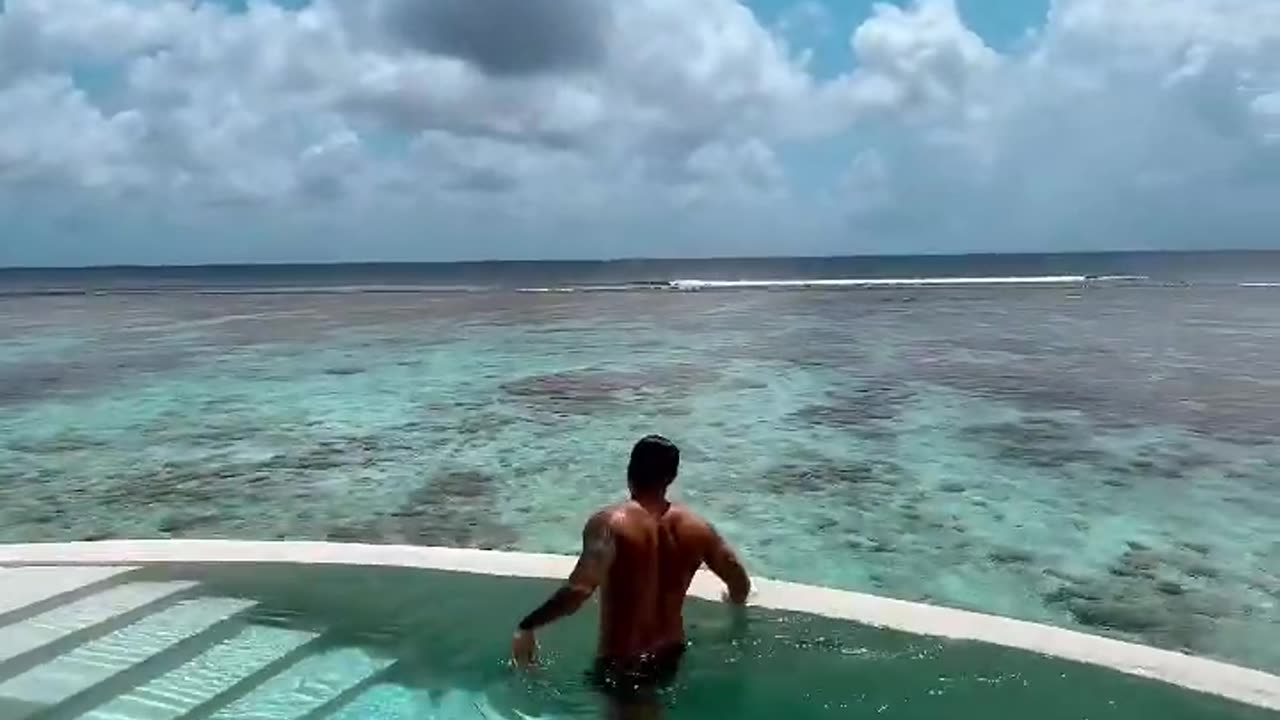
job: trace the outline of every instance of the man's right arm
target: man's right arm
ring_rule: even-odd
[[[739,606],[745,604],[751,592],[751,581],[737,554],[712,525],[708,524],[709,536],[709,545],[704,557],[704,561],[710,570],[720,578],[727,586],[726,600]]]

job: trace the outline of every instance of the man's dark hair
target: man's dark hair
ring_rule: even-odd
[[[650,491],[663,489],[673,481],[678,474],[680,451],[670,440],[658,435],[651,435],[640,440],[633,448],[627,472],[628,484],[635,490]]]

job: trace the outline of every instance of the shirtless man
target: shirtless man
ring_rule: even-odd
[[[672,681],[686,646],[681,607],[696,571],[704,564],[727,584],[726,601],[740,606],[745,603],[751,590],[750,580],[736,554],[709,523],[689,509],[667,501],[666,492],[678,473],[679,451],[668,439],[651,435],[638,442],[632,451],[627,473],[631,500],[601,510],[590,518],[583,531],[583,551],[567,582],[537,609],[520,622],[511,646],[515,664],[528,667],[536,658],[535,630],[577,611],[599,586],[602,590],[599,642],[593,680],[610,694],[629,696]]]

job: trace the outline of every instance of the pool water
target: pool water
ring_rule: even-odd
[[[405,569],[272,565],[157,567],[123,573],[58,603],[46,602],[25,613],[0,612],[0,647],[61,627],[63,632],[45,646],[0,655],[0,719],[158,720],[162,718],[391,720],[396,719],[598,718],[607,707],[585,678],[594,639],[594,607],[542,632],[542,664],[533,672],[515,672],[504,662],[512,625],[554,587],[551,582]],[[1276,714],[1113,672],[975,643],[924,638],[811,616],[751,610],[743,617],[722,606],[698,601],[686,613],[692,647],[678,680],[656,700],[667,718],[1041,718],[1049,720],[1269,718]],[[111,602],[124,611],[112,617],[98,609]]]

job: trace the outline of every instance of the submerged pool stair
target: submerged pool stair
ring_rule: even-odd
[[[132,567],[61,567],[0,567],[0,720],[315,720],[363,716],[358,708],[384,689],[395,660],[366,648],[343,646],[328,640],[323,629],[313,631],[248,620],[254,601],[210,594],[193,581],[153,581],[136,579]]]

